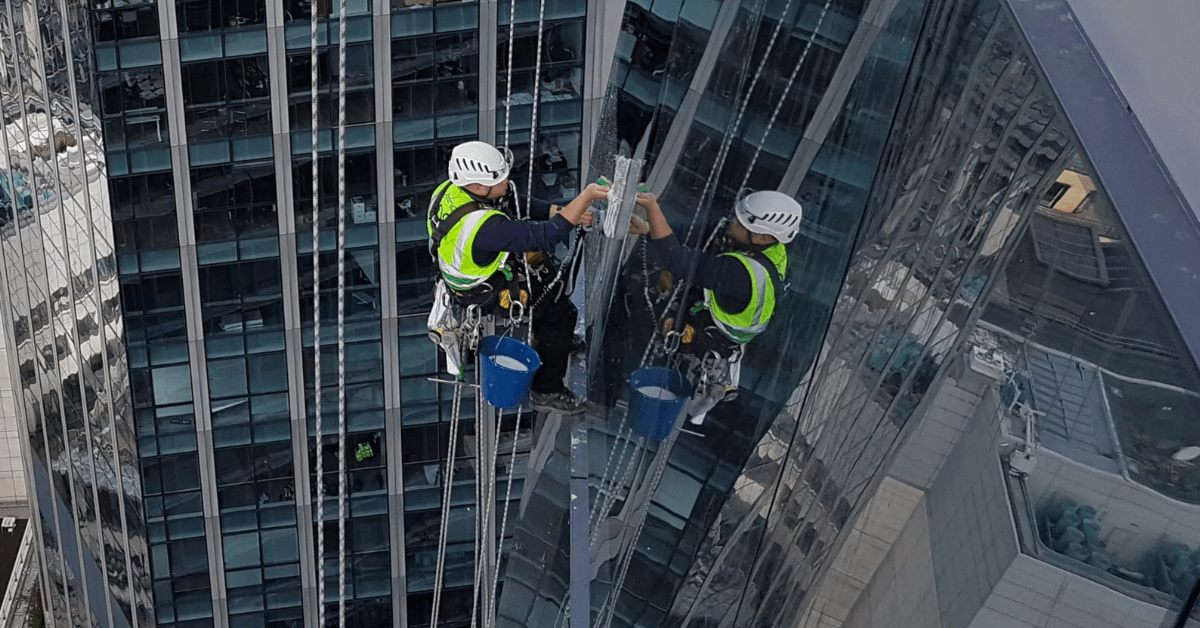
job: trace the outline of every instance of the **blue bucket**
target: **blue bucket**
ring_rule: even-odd
[[[693,387],[682,375],[669,369],[658,367],[650,367],[637,370],[628,379],[631,389],[630,406],[629,411],[632,430],[636,433],[656,441],[660,441],[668,436],[679,418],[685,404],[691,396]]]
[[[519,407],[528,395],[534,374],[541,364],[540,358],[531,346],[519,340],[504,336],[489,336],[482,339],[480,351],[481,359],[481,391],[484,399],[497,408],[507,409]]]

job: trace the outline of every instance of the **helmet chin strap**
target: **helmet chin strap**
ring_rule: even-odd
[[[495,203],[495,199],[490,199],[486,197],[478,195],[465,188],[461,188],[470,198],[479,203],[483,205],[492,205]]]
[[[469,197],[484,207],[497,209],[513,217],[510,212],[510,206],[516,195],[515,189],[510,183],[507,191],[503,196],[496,198],[490,198],[475,194],[465,188],[461,188]]]
[[[744,243],[736,241],[729,232],[729,227],[734,222],[728,218],[723,218],[718,224],[710,243],[720,253],[739,251],[755,253],[762,252],[774,244],[763,245],[754,243],[750,240],[755,234],[747,229],[748,241]]]

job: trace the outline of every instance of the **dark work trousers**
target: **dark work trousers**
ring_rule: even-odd
[[[541,366],[535,373],[531,387],[532,391],[542,393],[559,392],[565,388],[564,379],[567,371],[578,311],[565,292],[566,278],[549,289],[549,293],[542,296],[554,279],[556,270],[548,267],[541,273],[534,271],[531,283],[531,305],[541,300],[532,313],[533,345],[541,360]]]

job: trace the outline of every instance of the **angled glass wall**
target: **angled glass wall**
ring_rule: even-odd
[[[738,7],[712,6],[711,41],[694,48],[693,23],[629,2],[593,166],[631,155],[679,234],[702,244],[741,189],[779,189],[798,198],[806,210],[800,236],[790,249],[790,286],[768,331],[747,346],[738,398],[715,408],[700,428],[685,424],[657,445],[628,434],[623,378],[642,364],[646,321],[613,313],[642,301],[640,243],[623,235],[589,240],[589,260],[617,250],[617,266],[590,269],[589,289],[612,277],[614,297],[589,314],[590,333],[604,340],[586,364],[593,401],[617,402],[609,412],[541,432],[527,491],[538,507],[524,512],[501,603],[501,621],[513,625],[563,622],[578,600],[580,574],[568,563],[580,533],[591,561],[583,577],[591,621],[631,626],[770,625],[798,621],[890,463],[930,404],[928,393],[952,382],[954,367],[982,351],[1003,365],[997,405],[970,410],[1002,418],[1008,440],[995,446],[993,463],[1004,468],[1024,429],[1010,414],[1023,405],[1036,412],[1037,470],[1004,476],[1017,499],[1003,505],[1027,533],[1020,550],[1111,590],[1123,616],[1156,626],[1174,615],[1196,581],[1194,495],[1196,359],[1186,340],[1191,318],[1169,309],[1171,287],[1124,228],[1144,207],[1109,201],[1071,94],[1058,93],[1025,30],[1005,2],[900,2],[882,3],[743,3]],[[570,444],[587,435],[591,513],[586,531],[568,525],[568,475],[579,468]],[[1170,219],[1175,239],[1192,240],[1200,233],[1193,221]],[[1171,190],[1173,184],[1157,170],[1137,184]],[[1074,28],[1054,14],[1036,28]],[[672,76],[684,77],[691,90],[672,88]],[[1131,165],[1146,150],[1131,146]],[[685,67],[670,59],[700,59]],[[1156,207],[1176,208],[1155,195]]]
[[[791,246],[792,280],[769,331],[747,349],[738,399],[714,408],[699,435],[683,433],[656,447],[629,436],[622,405],[589,434],[592,487],[592,614],[601,620],[651,625],[678,620],[673,604],[696,601],[697,592],[683,583],[694,582],[716,522],[724,518],[722,528],[755,522],[750,506],[765,510],[771,470],[762,456],[786,448],[775,433],[763,435],[776,422],[786,426],[803,391],[797,390],[818,349],[840,283],[865,210],[874,166],[885,152],[885,141],[900,100],[925,5],[916,2],[867,7],[749,3],[691,6],[677,16],[664,7],[628,5],[606,109],[591,164],[602,173],[617,154],[633,155],[642,143],[647,157],[641,176],[658,195],[679,236],[703,242],[727,213],[739,186],[797,191],[804,174],[824,181],[804,198],[806,215],[797,243]],[[532,496],[558,508],[527,509],[521,546],[530,549],[528,569],[510,570],[506,591],[521,592],[500,601],[503,619],[518,624],[554,621],[563,615],[563,596],[568,581],[563,460],[551,457],[539,475]],[[589,318],[593,343],[604,347],[588,366],[588,375],[607,389],[620,389],[643,353],[638,336],[649,336],[648,322],[623,320],[619,311],[642,299],[642,285],[621,275],[640,266],[639,244],[596,237],[589,239],[589,260],[598,259],[602,248],[619,245],[632,252],[628,266],[588,270],[619,275],[607,325]],[[553,436],[542,435],[546,448],[565,456],[566,427]],[[550,571],[535,567],[547,541],[558,556]],[[723,608],[742,597],[730,588],[711,602]],[[639,117],[627,108],[652,99],[653,108]],[[812,165],[816,154],[826,155],[820,175]],[[751,501],[723,512],[737,495]],[[751,466],[758,469],[750,479],[739,474]],[[756,162],[755,178],[746,177],[751,160]],[[679,24],[666,29],[663,18],[671,18]],[[679,38],[662,41],[663,29]],[[518,551],[509,561],[527,557]],[[753,48],[753,55],[734,52]]]

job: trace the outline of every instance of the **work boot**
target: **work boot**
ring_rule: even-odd
[[[567,414],[576,414],[586,410],[586,401],[577,397],[565,388],[557,392],[545,393],[533,391],[529,395],[529,402],[535,410],[547,412],[561,412]]]

